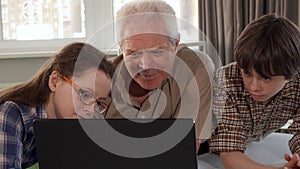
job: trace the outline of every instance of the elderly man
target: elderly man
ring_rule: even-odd
[[[180,37],[177,28],[177,22],[174,11],[168,4],[163,1],[133,1],[124,5],[117,13],[116,21],[117,37],[122,54],[112,60],[115,67],[115,74],[113,79],[112,102],[104,118],[126,118],[130,119],[135,118],[193,118],[196,128],[196,147],[198,151],[200,140],[209,138],[211,131],[211,117],[210,113],[212,94],[211,76],[214,71],[214,65],[210,58],[203,53],[193,51],[185,46],[179,45]]]

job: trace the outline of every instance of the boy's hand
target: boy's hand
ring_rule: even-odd
[[[291,156],[287,154],[284,155],[285,160],[289,161],[288,162],[283,168],[284,169],[300,169],[300,165],[299,156],[297,153],[295,153]]]

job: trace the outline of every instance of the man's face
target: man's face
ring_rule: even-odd
[[[121,46],[123,53],[124,61],[127,68],[132,78],[143,88],[148,90],[152,90],[158,88],[161,84],[167,77],[168,73],[171,69],[173,65],[174,57],[176,53],[177,44],[173,45],[168,37],[163,35],[155,34],[140,34],[128,38],[124,40]]]

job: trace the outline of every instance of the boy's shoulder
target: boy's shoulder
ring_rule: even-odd
[[[298,91],[300,88],[300,72],[299,72],[297,73],[289,79],[286,85],[289,87],[293,87],[297,88]]]
[[[216,77],[224,78],[229,79],[233,79],[237,78],[240,79],[241,77],[241,73],[239,68],[238,67],[236,62],[232,62],[217,69],[216,73]]]

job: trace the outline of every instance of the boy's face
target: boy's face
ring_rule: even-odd
[[[273,76],[267,79],[264,79],[253,70],[250,73],[244,71],[246,70],[242,69],[241,69],[243,81],[245,86],[246,90],[248,90],[250,94],[253,99],[259,102],[264,102],[266,103],[271,100],[273,96],[274,96],[280,91],[281,91],[284,86],[286,82],[286,80],[284,76]]]

